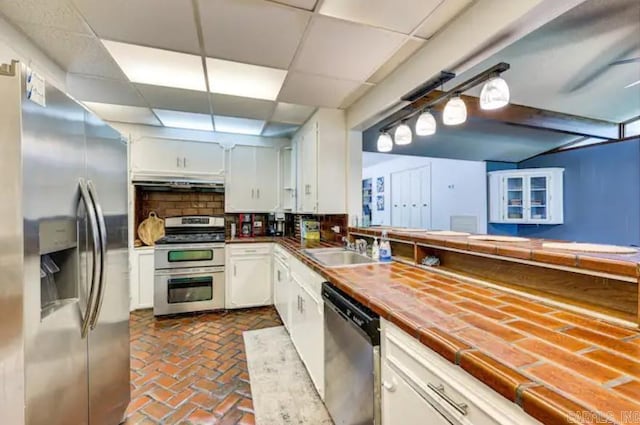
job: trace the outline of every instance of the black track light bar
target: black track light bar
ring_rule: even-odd
[[[417,100],[422,98],[434,90],[442,86],[447,82],[455,78],[456,74],[451,72],[445,71],[441,71],[439,75],[427,81],[418,87],[414,90],[403,96],[401,99],[403,101],[415,102]]]
[[[414,116],[454,96],[457,96],[483,82],[510,69],[510,64],[501,62],[485,70],[458,85],[429,102],[421,106],[417,109],[409,111],[408,113],[382,128],[381,132],[387,132],[401,122],[407,121]],[[433,86],[427,90],[426,89],[432,85],[430,83],[442,78],[443,74],[456,75],[446,71],[441,71],[440,75],[428,81],[417,89],[403,97],[402,100],[410,100],[408,96],[422,94],[410,101],[414,103],[425,97],[432,91],[441,85],[439,84]]]

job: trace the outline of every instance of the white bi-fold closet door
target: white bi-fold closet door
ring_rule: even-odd
[[[423,167],[396,172],[391,174],[391,225],[395,227],[422,228],[429,229],[431,225],[431,179],[430,166],[423,166]]]

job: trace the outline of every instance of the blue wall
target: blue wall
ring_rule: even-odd
[[[640,139],[631,141],[599,145],[541,156],[519,163],[517,168],[565,167],[564,182],[564,225],[518,225],[518,235],[576,241],[625,245],[640,245]]]

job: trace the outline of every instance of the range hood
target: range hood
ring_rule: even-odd
[[[132,183],[136,186],[149,190],[162,191],[168,191],[181,190],[211,192],[224,192],[224,181],[222,178],[210,179],[201,179],[180,177],[158,176],[141,176],[139,175],[134,177]]]

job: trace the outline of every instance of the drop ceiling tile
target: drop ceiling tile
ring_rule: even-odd
[[[201,91],[181,89],[142,84],[135,84],[135,86],[147,102],[150,107],[155,108],[188,112],[201,113],[210,114],[208,93]]]
[[[286,5],[299,8],[304,9],[311,11],[314,9],[317,2],[317,0],[272,0],[272,1]]]
[[[401,64],[417,51],[425,42],[424,40],[416,38],[409,38],[402,46],[401,48],[396,51],[392,57],[388,60],[369,77],[368,82],[376,84],[380,83],[385,78],[389,75]]]
[[[19,23],[19,28],[46,54],[68,72],[118,79],[125,78],[118,66],[101,44],[95,37],[61,30],[34,24]]]
[[[256,119],[261,120],[265,120],[269,118],[275,106],[275,102],[271,101],[219,94],[211,94],[214,115],[231,116]]]
[[[407,34],[414,30],[438,5],[443,0],[347,0],[325,0],[319,10],[320,14],[391,30]]]
[[[67,0],[0,0],[0,12],[6,16],[11,22],[19,22],[45,26],[59,29],[71,32],[82,33],[90,35],[91,31],[82,18],[68,2]]]
[[[279,69],[212,58],[206,58],[210,92],[214,93],[268,100],[275,100],[279,93],[287,73],[287,71]]]
[[[220,132],[253,135],[261,135],[265,122],[262,120],[257,120],[242,118],[214,115],[214,119],[216,132]]]
[[[340,108],[344,109],[348,108],[352,104],[359,99],[370,90],[375,85],[366,83],[361,85],[356,89],[349,94],[343,101],[340,106]]]
[[[361,83],[347,80],[342,80],[316,75],[294,72],[290,72],[281,92],[279,98],[280,101],[317,107],[326,107],[335,108],[339,107],[347,96],[361,85]]]
[[[284,69],[289,67],[311,15],[305,11],[262,0],[201,0],[199,4],[206,56]]]
[[[364,82],[372,73],[386,61],[405,40],[406,36],[393,32],[320,16],[316,16],[310,25],[310,29],[296,58],[293,69],[304,72],[344,79]]]
[[[268,137],[286,137],[290,136],[295,133],[300,126],[291,124],[272,122],[267,123],[267,124],[262,132],[262,135]]]
[[[199,56],[159,49],[105,40],[102,40],[103,44],[121,68],[131,82],[192,90],[206,91],[205,77],[201,57]]]
[[[69,93],[78,100],[131,106],[147,106],[144,100],[131,84],[127,81],[100,78],[77,74],[68,74],[66,82]]]
[[[303,124],[315,110],[314,106],[299,105],[281,102],[279,102],[276,106],[271,120],[281,123],[294,124]]]
[[[149,108],[109,104],[90,102],[83,102],[86,106],[101,118],[106,121],[111,121],[129,123],[152,125],[160,126],[161,124],[154,115]]]
[[[96,33],[100,38],[196,54],[200,53],[191,0],[72,0]]]
[[[430,38],[469,6],[474,0],[446,0],[424,21],[415,33],[415,35],[426,39]]]
[[[165,127],[179,128],[197,130],[213,131],[213,127],[211,115],[207,114],[192,113],[177,111],[158,109],[152,109]]]

